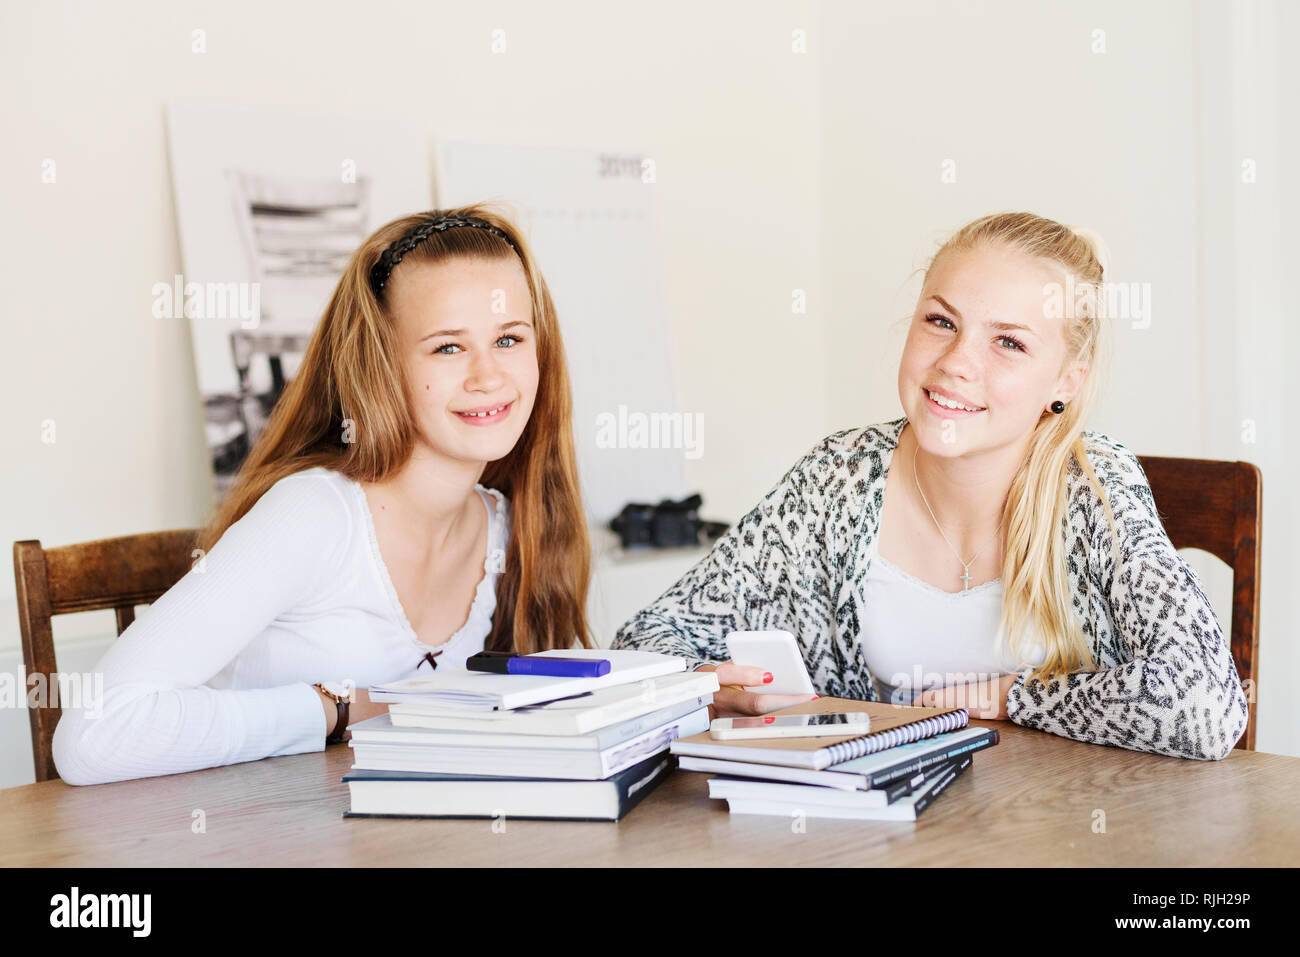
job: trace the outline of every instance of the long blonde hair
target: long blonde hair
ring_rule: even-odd
[[[1110,345],[1101,292],[1109,255],[1098,234],[1025,212],[1007,212],[986,216],[964,225],[946,240],[926,266],[926,276],[942,256],[979,247],[1011,248],[1058,265],[1078,287],[1093,292],[1077,309],[1067,300],[1062,320],[1066,347],[1065,366],[1080,359],[1089,365],[1078,391],[1062,413],[1044,412],[1033,430],[1024,462],[1013,480],[1004,509],[1007,530],[1002,572],[1005,596],[994,648],[1000,657],[1008,647],[1022,668],[1029,659],[1027,627],[1031,622],[1043,639],[1043,660],[1030,677],[1044,681],[1079,670],[1096,671],[1096,662],[1072,606],[1067,570],[1066,509],[1067,477],[1076,462],[1100,496],[1109,525],[1111,546],[1118,561],[1120,551],[1114,516],[1107,496],[1086,455],[1081,430],[1097,397],[1104,347]]]
[[[316,466],[331,469],[357,481],[380,482],[403,467],[413,452],[416,434],[394,322],[372,290],[368,275],[386,248],[422,221],[446,215],[478,218],[505,232],[516,248],[482,228],[457,228],[434,233],[406,254],[403,262],[439,262],[455,257],[520,260],[531,294],[540,381],[531,416],[514,448],[504,458],[488,464],[480,481],[510,497],[512,526],[505,567],[497,582],[497,605],[486,649],[527,652],[572,646],[575,638],[592,647],[585,610],[589,579],[590,551],[573,444],[571,390],[555,306],[527,242],[506,216],[489,206],[480,204],[456,209],[430,211],[398,218],[377,229],[350,257],[295,376],[278,401],[230,489],[198,536],[198,546],[206,551],[281,478]]]

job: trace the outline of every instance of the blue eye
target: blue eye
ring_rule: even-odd
[[[1000,336],[997,341],[1008,341],[1012,343],[1014,348],[1007,351],[1024,351],[1023,343],[1011,336]],[[926,317],[926,321],[937,320],[947,323],[951,326],[953,324],[945,317],[938,314],[931,314]]]
[[[500,336],[494,343],[494,346],[508,349],[523,341],[522,337],[512,334]],[[464,351],[462,347],[455,343],[446,343],[433,349],[431,354],[454,355]]]

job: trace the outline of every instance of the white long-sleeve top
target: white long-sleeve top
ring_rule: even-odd
[[[483,649],[496,603],[495,582],[504,564],[510,526],[508,501],[496,490],[475,486],[490,516],[484,571],[466,623],[443,645],[421,643],[405,615],[380,552],[369,507],[360,483],[320,466],[277,481],[180,581],[138,616],[101,658],[102,696],[63,713],[53,737],[53,762],[68,784],[90,784],[175,773],[281,755],[323,750],[326,727],[321,698],[311,686],[318,681],[353,682],[357,689],[430,671],[432,666],[462,668],[467,657]]]

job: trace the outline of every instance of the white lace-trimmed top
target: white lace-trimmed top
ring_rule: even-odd
[[[947,592],[904,571],[880,555],[874,544],[862,590],[864,601],[861,625],[861,649],[878,686],[882,700],[909,705],[917,691],[977,681],[1018,670],[1006,653],[1000,659],[995,652],[994,639],[1002,611],[1003,589],[1000,577],[963,591]],[[1031,658],[1032,665],[1042,664],[1043,649],[1039,641]]]
[[[376,572],[409,639],[425,658],[417,667],[424,666],[429,657],[436,658],[436,667],[462,669],[469,657],[483,650],[486,637],[490,631],[496,604],[495,584],[500,572],[504,570],[504,559],[509,536],[508,502],[501,492],[476,484],[475,488],[489,512],[488,539],[484,563],[484,573],[477,587],[467,620],[448,640],[436,646],[431,646],[419,640],[404,611],[381,554],[373,521],[362,485],[349,481],[349,485],[360,501],[360,511],[364,517]]]
[[[437,647],[420,642],[405,615],[378,546],[371,512],[361,485],[333,470],[314,467],[277,481],[180,581],[149,607],[113,643],[94,669],[104,677],[101,701],[64,710],[53,739],[53,759],[61,777],[69,784],[88,784],[181,772],[278,755],[323,750],[326,720],[315,681],[353,682],[356,688],[430,672],[431,666],[461,668],[468,656],[483,649],[496,605],[496,580],[503,569],[510,531],[510,504],[499,491],[475,486],[489,516],[484,571],[465,624]]]

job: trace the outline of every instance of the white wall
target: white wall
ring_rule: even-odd
[[[211,502],[208,463],[186,325],[151,317],[149,287],[180,270],[161,104],[171,98],[379,113],[400,118],[424,136],[655,150],[682,411],[704,414],[704,455],[686,466],[712,517],[737,519],[824,433],[899,415],[894,376],[903,337],[890,325],[913,308],[907,278],[942,232],[995,208],[1025,208],[1100,229],[1127,277],[1155,285],[1158,317],[1150,330],[1122,333],[1110,389],[1095,424],[1142,453],[1253,458],[1251,452],[1216,444],[1202,381],[1218,373],[1217,316],[1207,315],[1193,279],[1200,269],[1202,99],[1198,84],[1205,13],[1190,3],[1039,3],[668,2],[619,8],[600,2],[483,4],[201,3],[140,0],[126,9],[88,2],[7,2],[0,11],[0,112],[7,147],[0,152],[0,281],[5,305],[0,391],[10,424],[0,485],[0,543],[34,537],[52,545],[200,522]],[[0,786],[30,780],[24,711],[0,713]],[[1260,748],[1297,753],[1295,711],[1281,708],[1281,681],[1261,701]],[[110,614],[56,618],[59,653],[112,632]],[[0,576],[0,656],[19,652],[12,578]],[[1265,664],[1280,676],[1288,663],[1279,584]],[[1168,412],[1166,372],[1182,375],[1181,415]],[[1218,608],[1226,609],[1226,579],[1203,573]],[[1090,30],[1107,29],[1108,53],[1089,54]],[[958,183],[939,183],[941,159],[957,160]],[[507,54],[490,53],[491,29],[507,30]],[[809,53],[791,53],[793,30],[809,30]],[[602,592],[615,610],[629,601],[616,582]],[[808,291],[808,313],[791,314],[793,289]],[[57,183],[40,183],[43,160],[57,162]],[[207,53],[191,53],[191,32],[205,30]],[[41,442],[42,422],[55,420],[57,441]]]

